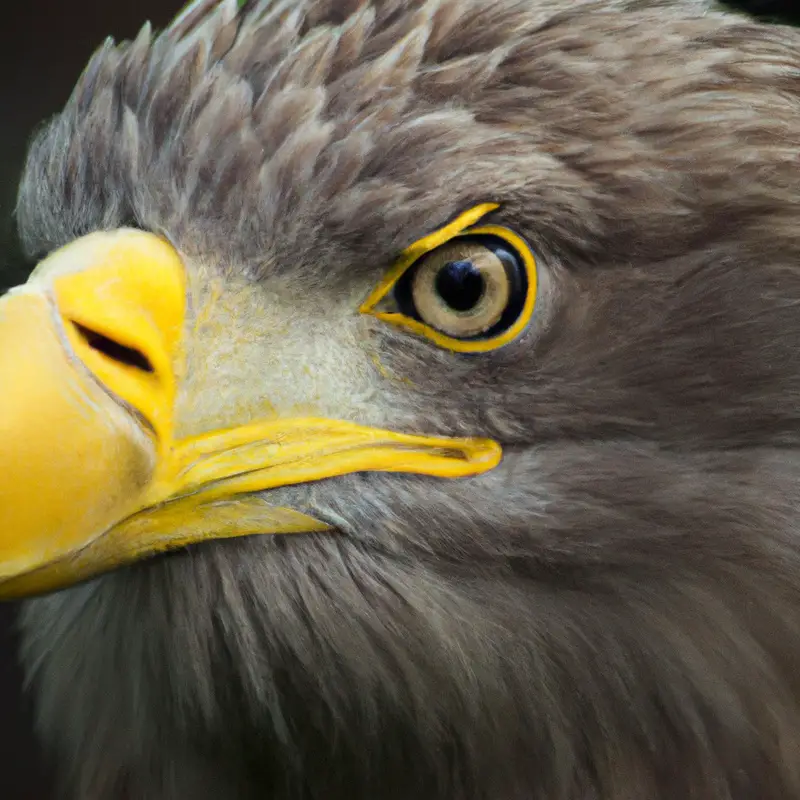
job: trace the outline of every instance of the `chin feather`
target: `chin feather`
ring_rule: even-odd
[[[784,799],[800,790],[795,722],[799,695],[792,655],[800,646],[790,520],[780,511],[797,494],[781,454],[656,458],[638,448],[626,450],[628,496],[619,497],[619,445],[511,458],[503,463],[521,482],[541,488],[527,500],[502,494],[507,475],[493,474],[456,493],[393,476],[328,482],[314,502],[344,527],[338,534],[253,538],[198,547],[29,604],[23,614],[24,660],[38,695],[40,730],[65,762],[76,796],[118,797],[124,789],[136,797],[182,797],[207,772],[233,796],[357,798],[524,798],[534,785],[544,798],[703,797]],[[582,481],[566,486],[561,476],[581,466]],[[750,504],[756,495],[772,502]]]

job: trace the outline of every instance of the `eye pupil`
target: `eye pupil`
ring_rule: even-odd
[[[446,263],[437,274],[435,285],[436,291],[444,303],[454,310],[462,312],[468,311],[477,305],[484,293],[486,287],[483,275],[473,262],[469,260],[459,260]]]

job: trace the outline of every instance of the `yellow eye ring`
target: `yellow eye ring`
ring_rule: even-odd
[[[527,326],[533,314],[537,293],[537,265],[534,257],[525,241],[513,231],[498,225],[472,226],[499,205],[487,203],[469,210],[447,226],[417,241],[404,251],[394,266],[361,306],[360,311],[390,324],[407,329],[432,341],[442,348],[464,353],[490,352],[516,339]],[[492,277],[498,274],[496,266],[487,258],[479,266],[481,275],[487,278],[487,292],[476,312],[478,318],[457,314],[450,309],[447,317],[437,312],[434,302],[429,302],[425,309],[427,322],[401,311],[393,295],[398,286],[424,259],[429,258],[439,249],[448,246],[457,254],[456,240],[474,241],[481,237],[490,237],[513,251],[520,267],[524,295],[516,302],[512,317],[495,335],[491,335],[492,324],[498,316],[498,303],[510,299],[501,282]],[[430,278],[423,272],[420,280],[423,286],[423,295],[428,294]],[[461,338],[446,333],[448,328],[461,334]],[[441,323],[436,327],[427,323],[433,320]],[[489,327],[489,335],[485,335],[481,327]],[[421,271],[426,269],[426,264],[422,263]]]

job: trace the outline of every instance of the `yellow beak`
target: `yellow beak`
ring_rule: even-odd
[[[129,230],[89,235],[54,253],[38,266],[28,282],[0,300],[0,599],[52,591],[153,554],[203,540],[245,535],[321,531],[329,526],[298,511],[270,504],[267,489],[361,471],[379,470],[417,473],[449,478],[473,475],[492,469],[501,459],[500,447],[490,440],[437,438],[401,434],[342,421],[314,418],[280,419],[254,423],[180,440],[175,438],[175,399],[184,362],[186,293],[184,265],[172,245],[153,234]]]

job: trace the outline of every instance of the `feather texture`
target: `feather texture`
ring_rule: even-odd
[[[455,483],[395,475],[355,475],[273,495],[335,524],[338,534],[226,541],[161,558],[26,605],[23,659],[36,692],[41,732],[64,766],[65,785],[78,798],[380,798],[384,800],[780,800],[800,796],[800,553],[797,509],[800,502],[800,324],[800,161],[800,33],[713,11],[705,2],[579,2],[560,0],[253,0],[237,13],[236,3],[195,2],[165,32],[98,49],[65,109],[34,140],[19,197],[19,227],[30,254],[40,254],[88,231],[130,223],[169,234],[196,273],[220,281],[235,325],[208,328],[196,383],[216,388],[184,397],[187,424],[203,427],[233,408],[246,417],[299,362],[323,376],[315,386],[344,414],[405,429],[492,436],[506,448],[502,465],[486,476]],[[501,202],[493,219],[524,234],[540,262],[542,289],[531,329],[515,343],[486,357],[464,358],[366,320],[345,321],[403,247],[474,204]]]

